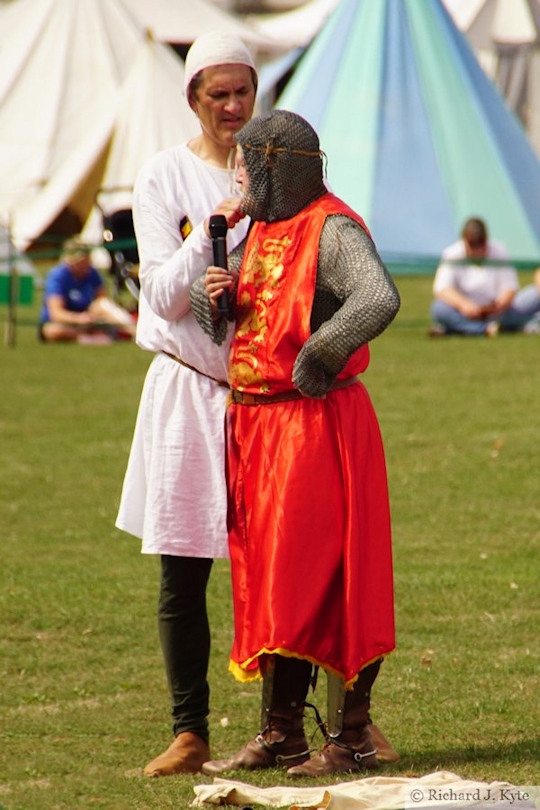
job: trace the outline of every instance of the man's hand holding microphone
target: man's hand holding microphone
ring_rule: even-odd
[[[216,314],[226,314],[229,309],[229,293],[236,284],[238,276],[237,271],[229,272],[228,267],[226,238],[228,229],[233,227],[246,215],[241,210],[241,198],[226,198],[205,222],[205,231],[212,241],[214,264],[207,268],[204,284],[213,309]]]

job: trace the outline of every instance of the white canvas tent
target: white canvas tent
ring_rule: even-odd
[[[46,229],[66,207],[82,220],[102,171],[115,120],[119,89],[129,73],[137,47],[145,37],[140,27],[118,0],[19,0],[0,10],[0,214],[7,213],[11,216],[14,238],[17,244],[25,247]]]
[[[486,73],[492,78],[504,96],[508,105],[521,120],[537,153],[540,154],[540,0],[444,0],[457,25],[466,35]]]
[[[255,53],[275,53],[283,49],[281,43],[247,25],[240,19],[218,7],[208,0],[122,0],[130,11],[159,41],[177,44],[190,44],[201,34],[210,30],[220,30],[235,34],[248,44]]]
[[[84,237],[90,242],[99,242],[102,216],[124,208],[131,209],[133,182],[140,167],[155,153],[193,137],[199,130],[197,120],[190,108],[183,93],[184,72],[182,63],[172,50],[148,37],[137,46],[133,65],[120,91],[114,126],[105,167],[96,195],[97,200],[84,227]]]
[[[127,7],[136,0],[18,0],[0,8],[0,216],[9,215],[17,247],[26,248],[62,217],[69,216],[71,233],[74,223],[84,224],[92,208],[96,191],[99,187],[130,187],[143,161],[152,153],[194,135],[196,120],[183,94],[183,62],[167,45],[149,39],[145,26]],[[165,8],[165,0],[152,0],[149,9]]]

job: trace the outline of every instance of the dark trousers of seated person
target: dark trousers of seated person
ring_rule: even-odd
[[[179,557],[163,555],[161,559],[161,583],[158,610],[158,627],[172,703],[173,732],[175,736],[183,732],[190,731],[195,733],[208,743],[209,688],[207,678],[210,648],[210,633],[206,603],[206,589],[213,561],[206,558]]]

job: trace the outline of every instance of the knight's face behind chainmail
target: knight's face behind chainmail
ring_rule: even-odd
[[[234,136],[241,149],[248,178],[248,188],[243,196],[242,209],[254,220],[270,222],[290,218],[327,192],[323,179],[323,165],[318,136],[309,123],[297,114],[283,110],[275,110],[269,113],[255,117]]]

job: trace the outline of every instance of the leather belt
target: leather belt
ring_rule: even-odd
[[[231,388],[230,397],[230,401],[235,404],[239,404],[251,406],[256,405],[263,405],[302,399],[307,399],[300,391],[295,389],[282,392],[271,395],[245,393]],[[357,383],[360,378],[360,374],[356,376],[335,381],[328,391],[332,391],[342,389]]]
[[[230,388],[229,384],[225,381],[214,378],[187,363],[177,356],[164,350],[161,352],[170,358],[184,367],[189,369],[215,382],[221,387]]]

